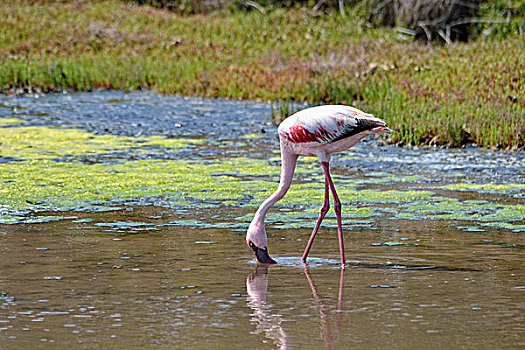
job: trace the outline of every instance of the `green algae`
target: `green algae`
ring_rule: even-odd
[[[57,159],[69,156],[104,154],[119,151],[128,151],[149,146],[161,146],[165,148],[180,148],[192,145],[201,144],[203,140],[177,139],[166,139],[156,136],[140,138],[128,137],[120,137],[112,135],[96,135],[79,129],[59,129],[43,126],[26,126],[24,127],[16,127],[2,128],[2,133],[0,147],[0,153],[12,157],[28,159]],[[15,119],[11,122],[15,124]]]
[[[251,134],[243,135],[242,138],[245,139],[249,139],[247,140],[253,139],[257,139],[262,137],[262,134],[258,133],[253,133]]]
[[[499,227],[511,229],[516,232],[525,230],[525,226],[518,224],[511,224],[515,221],[522,221],[525,217],[525,205],[520,204],[514,205],[506,205],[496,204],[485,201],[462,201],[455,199],[439,197],[435,197],[433,202],[408,203],[402,208],[403,210],[396,214],[393,218],[403,219],[426,220],[456,220],[478,222],[482,225],[487,226]]]
[[[469,232],[485,232],[485,230],[480,228],[476,226],[457,226],[458,229]]]
[[[109,135],[97,135],[77,129],[58,129],[42,126],[16,126],[3,127],[0,136],[0,150],[3,156],[18,159],[3,163],[0,178],[0,201],[1,223],[33,223],[51,219],[27,213],[47,212],[119,210],[128,205],[153,205],[176,209],[189,209],[170,225],[244,229],[251,220],[253,214],[246,214],[246,210],[252,212],[277,188],[280,172],[280,160],[278,156],[265,159],[242,157],[211,159],[182,159],[145,159],[96,162],[84,163],[81,156],[98,154],[156,152],[193,150],[211,144],[204,139],[165,139],[161,137],[120,137]],[[333,175],[343,206],[344,226],[361,226],[372,227],[377,218],[387,216],[394,219],[433,220],[457,220],[474,222],[485,227],[496,227],[518,232],[524,231],[525,205],[496,204],[486,200],[460,200],[437,195],[430,190],[408,189],[383,189],[361,188],[365,185],[398,182],[418,183],[418,176],[389,176],[379,173],[356,179]],[[322,173],[315,158],[305,157],[298,163],[295,181],[288,193],[268,215],[267,222],[275,228],[311,228],[324,199],[324,186]],[[226,208],[240,208],[245,211],[234,216],[235,220],[222,218],[213,222],[186,217],[196,211],[220,209],[224,213]],[[452,184],[442,187],[453,191],[474,188],[495,191],[519,190],[524,186],[515,184],[467,186],[463,184]],[[332,210],[327,216],[324,227],[337,227]],[[112,230],[139,230],[140,228],[125,228],[126,225],[109,224]],[[70,217],[56,216],[57,220]]]
[[[132,138],[126,138],[107,135],[95,135],[81,130],[71,129],[56,129],[48,127],[43,127],[29,126],[27,127],[17,127],[3,128],[1,137],[0,152],[5,155],[8,154],[13,157],[35,160],[36,159],[54,159],[70,155],[87,155],[107,152],[120,149],[126,149],[135,145],[135,140]]]
[[[16,118],[0,118],[0,127],[10,126],[13,125],[20,124],[24,123],[24,121],[20,119]]]
[[[96,227],[103,228],[107,232],[127,233],[130,234],[147,231],[156,231],[160,229],[154,226],[156,225],[149,224],[144,222],[122,221],[118,221],[114,222],[102,222],[93,224]]]
[[[514,232],[525,232],[525,225],[521,224],[521,225],[509,223],[507,222],[489,222],[480,224],[487,227],[491,227],[505,229],[510,230]]]
[[[71,222],[76,223],[90,223],[94,221],[92,218],[83,218],[85,219],[80,219],[74,220]]]

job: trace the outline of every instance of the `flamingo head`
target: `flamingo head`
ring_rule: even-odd
[[[261,248],[257,247],[254,243],[250,241],[248,244],[249,244],[250,248],[254,251],[256,258],[259,263],[268,264],[274,264],[277,262],[269,256],[267,247]]]
[[[267,237],[266,232],[263,225],[258,224],[255,220],[249,226],[246,237],[246,241],[249,247],[254,251],[256,258],[259,263],[268,264],[273,264],[277,263],[270,257],[268,253],[267,242]]]

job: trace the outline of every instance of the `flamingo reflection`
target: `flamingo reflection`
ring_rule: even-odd
[[[248,277],[246,282],[248,295],[247,300],[248,305],[253,311],[251,321],[256,324],[256,329],[252,334],[257,334],[264,333],[267,338],[273,341],[277,348],[282,349],[293,349],[292,337],[283,326],[283,316],[273,311],[271,304],[267,304],[266,299],[268,284],[268,265],[257,265],[255,272]],[[311,290],[315,303],[319,309],[321,324],[321,329],[325,343],[325,349],[334,349],[340,333],[342,321],[343,299],[344,277],[345,269],[340,269],[340,275],[338,301],[335,318],[335,326],[331,322],[331,309],[325,305],[317,290],[307,267],[304,272]]]
[[[335,320],[335,326],[332,330],[331,321],[331,315],[330,308],[325,305],[319,295],[309,272],[308,266],[306,266],[304,271],[310,287],[316,304],[319,310],[320,314],[322,330],[324,335],[323,337],[325,341],[325,349],[335,349],[335,346],[340,333],[342,321],[343,299],[344,277],[344,269],[340,269],[340,279],[338,297],[338,301]]]
[[[271,309],[271,304],[266,304],[266,299],[268,284],[268,265],[257,265],[255,272],[248,277],[246,282],[248,298],[247,298],[248,306],[254,310],[251,320],[256,324],[256,331],[252,334],[258,334],[264,332],[266,337],[272,340],[278,349],[293,349],[291,338],[282,325],[283,321],[282,316],[277,313],[273,313]]]

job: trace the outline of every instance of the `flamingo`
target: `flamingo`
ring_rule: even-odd
[[[315,156],[320,160],[325,176],[324,201],[315,225],[302,257],[302,262],[305,263],[314,239],[322,221],[329,209],[329,193],[332,193],[337,221],[341,266],[345,268],[345,255],[343,241],[341,211],[341,204],[329,171],[329,164],[332,153],[343,151],[353,146],[367,135],[384,132],[391,132],[384,121],[353,107],[342,105],[323,105],[302,110],[286,118],[278,127],[281,153],[281,172],[279,185],[276,191],[265,200],[257,210],[247,230],[246,241],[249,247],[254,251],[257,261],[264,264],[276,264],[275,260],[270,257],[268,253],[267,235],[265,227],[265,217],[270,208],[277,202],[284,197],[291,185],[296,163],[299,156]]]

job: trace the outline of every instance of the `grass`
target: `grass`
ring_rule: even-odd
[[[182,16],[162,10],[115,0],[81,1],[7,1],[0,3],[0,39],[0,89],[7,93],[23,89],[35,91],[86,90],[97,88],[130,89],[149,88],[162,93],[279,101],[306,101],[310,103],[342,103],[355,105],[386,120],[395,131],[390,142],[409,145],[425,144],[458,146],[473,143],[487,147],[525,148],[525,39],[519,32],[524,17],[513,18],[509,25],[492,28],[492,35],[467,43],[457,43],[450,46],[428,45],[401,38],[393,28],[367,28],[359,9],[349,9],[346,23],[335,10],[324,16],[312,17],[306,8],[274,9],[263,15],[257,11],[235,11],[212,15]],[[285,103],[285,110],[277,113],[276,120],[293,111],[293,103]]]

